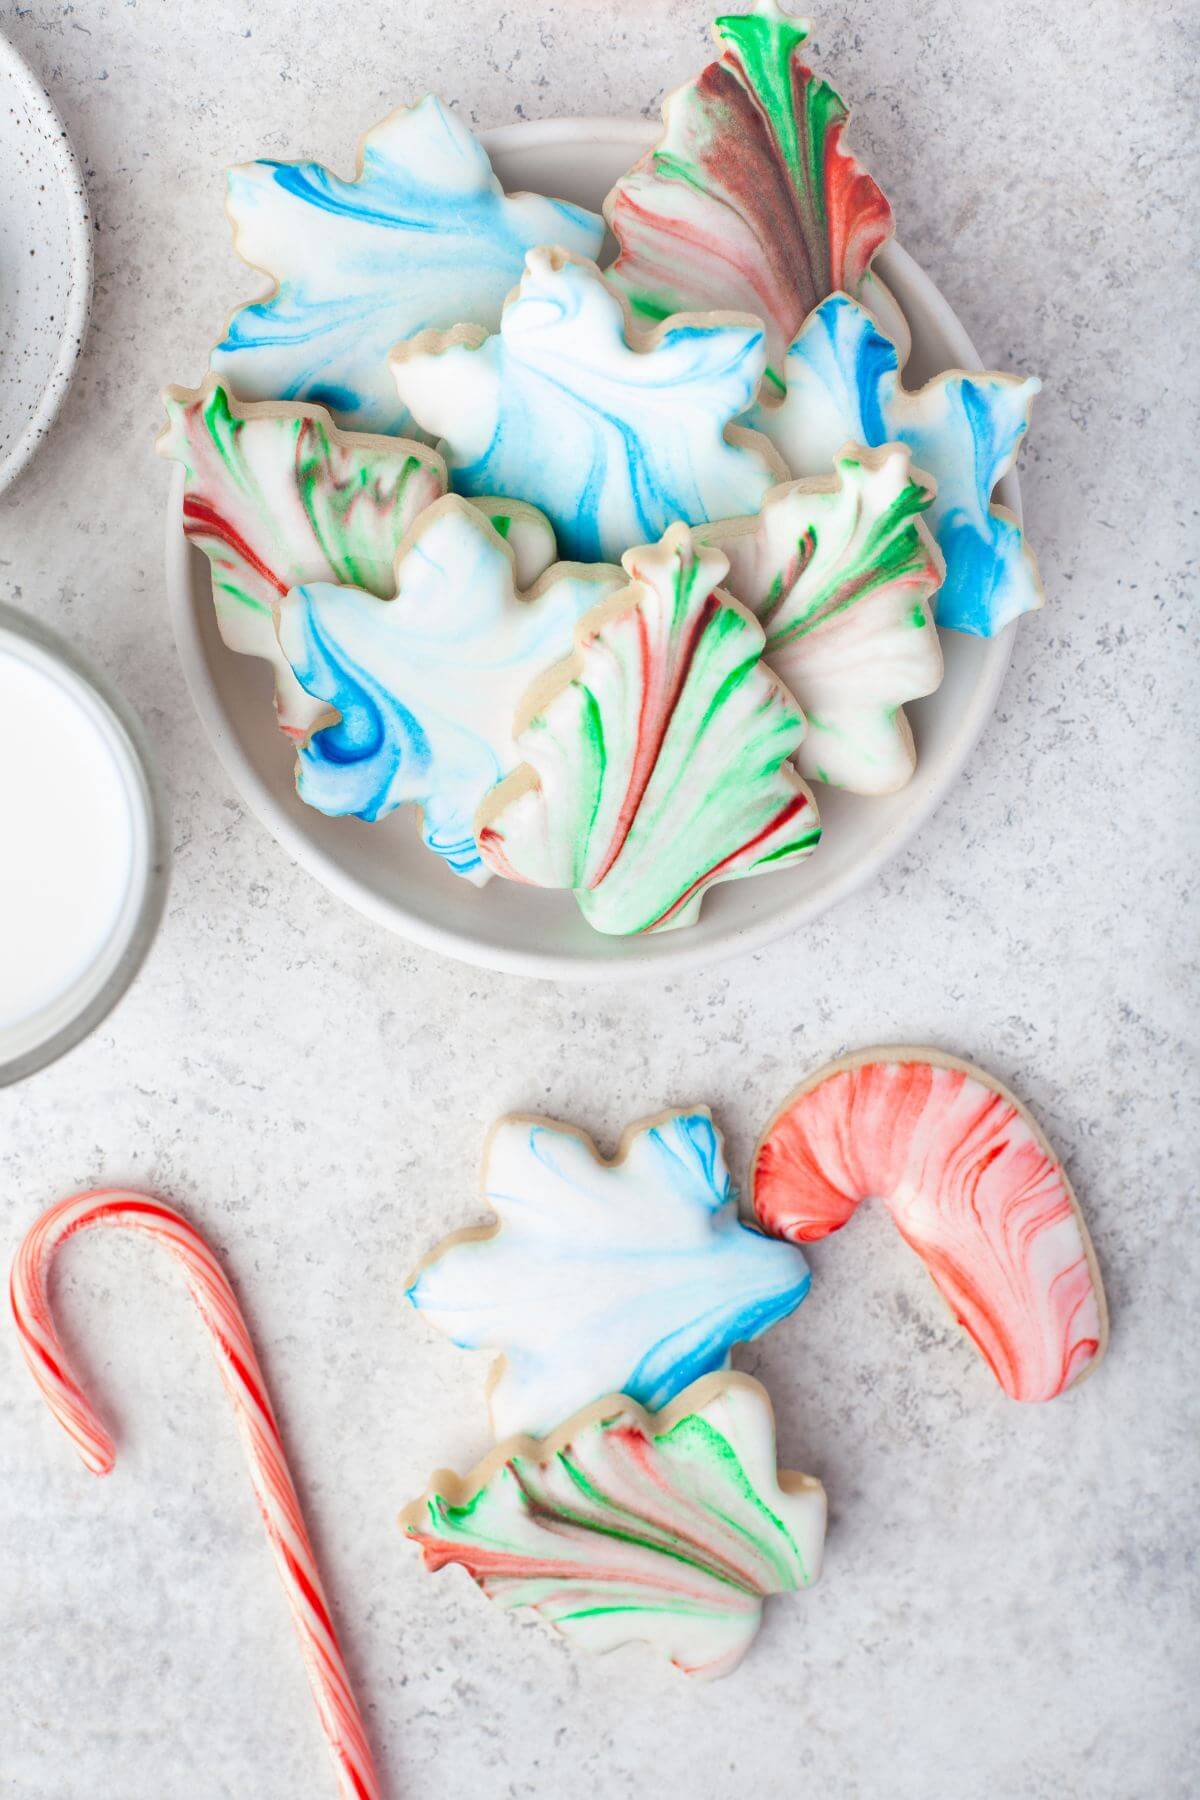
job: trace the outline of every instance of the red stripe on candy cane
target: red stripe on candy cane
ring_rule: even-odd
[[[115,1445],[75,1377],[57,1335],[48,1299],[48,1277],[56,1251],[76,1232],[96,1226],[120,1227],[144,1233],[169,1251],[182,1266],[189,1291],[207,1327],[221,1377],[232,1406],[270,1546],[291,1609],[313,1698],[336,1765],[342,1800],[380,1800],[381,1792],[360,1710],[352,1690],[266,1384],[234,1292],[216,1257],[194,1228],[178,1212],[147,1196],[122,1190],[95,1190],[66,1199],[48,1209],[28,1232],[15,1258],[10,1285],[11,1304],[25,1360],[53,1415],[73,1441],[89,1471],[104,1476],[114,1468]]]

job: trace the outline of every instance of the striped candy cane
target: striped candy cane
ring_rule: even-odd
[[[266,1385],[232,1287],[209,1247],[184,1217],[149,1196],[122,1190],[94,1190],[59,1202],[44,1213],[23,1240],[13,1267],[10,1290],[12,1308],[26,1361],[52,1413],[74,1442],[88,1470],[103,1477],[115,1466],[114,1444],[71,1371],[54,1326],[47,1293],[49,1269],[58,1247],[76,1232],[95,1226],[115,1226],[143,1232],[166,1249],[182,1264],[188,1288],[206,1324],[226,1391],[231,1401],[270,1545],[292,1612],[313,1697],[337,1767],[340,1793],[347,1800],[379,1800],[380,1790],[362,1718],[348,1676]]]

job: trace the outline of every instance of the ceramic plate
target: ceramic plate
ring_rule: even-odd
[[[83,180],[62,123],[39,81],[10,44],[0,36],[0,490],[7,486],[29,461],[53,421],[72,378],[86,330],[91,293],[91,228]]]
[[[294,754],[275,728],[268,666],[226,651],[215,626],[208,561],[188,544],[181,525],[183,474],[176,467],[167,520],[167,591],[189,689],[218,754],[241,796],[298,864],[351,905],[408,939],[468,962],[525,976],[596,981],[673,973],[755,947],[814,918],[871,876],[906,844],[954,783],[991,713],[1010,657],[1015,625],[991,641],[944,633],[945,681],[935,694],[906,708],[918,744],[915,779],[897,795],[872,799],[814,786],[825,834],[816,853],[800,867],[715,888],[706,896],[700,922],[689,928],[633,939],[603,938],[584,924],[571,898],[495,880],[481,891],[453,875],[420,844],[415,810],[403,808],[378,825],[327,817],[300,804],[294,789]],[[550,121],[504,127],[482,135],[505,186],[548,192],[598,208],[610,185],[657,136],[657,128],[645,123],[599,119]],[[913,344],[906,375],[912,386],[951,366],[982,368],[971,342],[935,286],[895,243],[875,264],[908,318]],[[1017,482],[1011,474],[999,486],[996,497],[1021,517]]]

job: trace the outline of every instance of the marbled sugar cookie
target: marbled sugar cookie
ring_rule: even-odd
[[[746,421],[770,437],[796,477],[824,474],[847,441],[873,446],[899,441],[909,449],[914,467],[931,475],[937,489],[927,517],[945,561],[945,578],[936,602],[937,625],[983,637],[993,637],[1015,618],[1042,605],[1044,598],[1036,563],[1015,518],[1003,507],[990,505],[993,488],[1012,465],[1028,425],[1031,402],[1042,384],[1035,378],[951,370],[910,392],[900,381],[900,353],[863,308],[845,295],[834,295],[811,313],[786,355],[787,396],[781,404],[756,407]]]
[[[943,658],[929,603],[943,576],[941,557],[920,516],[933,497],[926,478],[912,471],[902,445],[876,451],[847,447],[835,460],[832,478],[804,480],[772,490],[758,516],[696,528],[696,540],[716,545],[730,561],[722,586],[759,618],[766,633],[766,659],[801,705],[809,727],[795,759],[802,774],[858,793],[883,795],[907,784],[917,763],[913,738],[902,703],[930,693],[942,682]]]
[[[391,593],[396,550],[421,510],[446,491],[445,463],[433,450],[408,440],[338,432],[325,411],[317,406],[240,405],[212,379],[199,391],[170,387],[163,396],[168,423],[155,448],[184,468],[183,529],[210,561],[217,623],[228,648],[267,660],[274,669],[278,722],[289,735],[302,737],[327,709],[301,689],[278,645],[275,608],[291,587],[304,582],[352,582],[377,596]]]
[[[784,357],[809,310],[836,290],[879,304],[880,286],[868,273],[872,259],[892,233],[892,212],[882,191],[841,144],[848,113],[838,94],[801,62],[800,49],[810,28],[768,0],[761,0],[754,12],[717,18],[713,30],[721,55],[695,79],[670,95],[663,108],[664,136],[613,188],[603,210],[621,251],[607,275],[629,298],[636,317],[655,321],[675,312],[726,308],[749,313],[764,320],[769,348],[765,398],[782,393]]]
[[[424,841],[456,872],[479,884],[489,879],[474,838],[473,813],[490,789],[521,760],[512,738],[516,702],[537,675],[568,652],[578,618],[625,582],[620,568],[554,564],[526,594],[516,584],[513,551],[478,508],[453,495],[424,510],[399,551],[387,601],[361,588],[314,581],[292,589],[279,607],[279,643],[300,687],[338,716],[314,731],[298,751],[297,786],[301,799],[325,813],[378,820],[404,803],[422,807]],[[521,533],[538,514],[509,502]]]
[[[447,491],[445,463],[435,450],[409,440],[338,431],[322,407],[266,403],[239,404],[212,378],[200,391],[170,388],[163,394],[168,423],[155,448],[184,469],[183,529],[210,562],[217,625],[229,649],[268,661],[275,674],[277,719],[288,736],[304,737],[329,710],[300,687],[280,646],[275,622],[279,603],[290,588],[310,582],[350,583],[384,599],[393,594],[396,551],[421,511]],[[508,543],[513,553],[518,587],[531,587],[557,556],[554,535],[545,516],[519,502],[486,496],[472,502]]]
[[[1104,1292],[1088,1233],[1065,1172],[1027,1110],[991,1077],[970,1065],[927,1049],[882,1049],[859,1052],[819,1072],[787,1101],[760,1142],[754,1165],[754,1210],[765,1229],[796,1242],[814,1241],[842,1227],[865,1197],[877,1195],[1008,1396],[1021,1401],[1052,1400],[1094,1368],[1108,1342]]]
[[[619,1391],[650,1408],[659,1408],[700,1375],[727,1367],[732,1346],[757,1336],[796,1308],[808,1292],[810,1274],[801,1253],[741,1224],[719,1133],[706,1109],[666,1113],[628,1128],[615,1160],[604,1162],[584,1132],[540,1118],[506,1117],[491,1130],[484,1156],[483,1193],[496,1216],[494,1225],[452,1234],[425,1260],[406,1292],[417,1310],[461,1347],[499,1351],[489,1384],[493,1435],[542,1434],[597,1397]]]
[[[729,314],[679,315],[646,337],[630,333],[627,305],[593,264],[548,247],[530,252],[519,288],[505,306],[498,335],[470,326],[446,333],[426,333],[396,348],[391,361],[400,396],[422,429],[439,440],[458,492],[518,495],[548,513],[562,554],[586,560],[616,559],[632,546],[657,537],[675,520],[691,523],[757,510],[768,489],[788,473],[766,439],[731,424],[753,403],[765,363],[763,327],[756,320]]]
[[[313,400],[327,406],[340,424],[367,431],[403,433],[412,427],[388,371],[387,354],[397,342],[423,329],[469,322],[491,329],[531,247],[550,242],[587,256],[599,252],[603,220],[578,206],[528,193],[505,195],[482,146],[437,97],[428,96],[411,108],[400,108],[368,132],[360,147],[358,175],[347,182],[318,164],[260,160],[229,171],[227,206],[239,255],[276,283],[268,295],[237,310],[212,357],[212,370],[242,399]]]
[[[729,565],[719,550],[693,544],[688,527],[677,524],[657,544],[628,552],[623,560],[631,583],[580,623],[574,656],[543,679],[523,701],[516,741],[526,763],[489,795],[475,818],[482,857],[497,873],[541,887],[571,888],[587,921],[603,933],[628,934],[693,924],[709,886],[797,864],[814,850],[821,832],[812,796],[789,760],[804,738],[804,718],[792,697],[760,660],[766,639],[754,615],[717,589]]]
[[[766,1596],[807,1588],[820,1574],[826,1519],[825,1490],[813,1478],[777,1469],[774,1421],[766,1391],[747,1375],[717,1374],[700,1379],[659,1414],[649,1414],[623,1395],[610,1396],[570,1418],[545,1439],[507,1439],[464,1479],[444,1470],[434,1475],[424,1495],[401,1513],[401,1529],[418,1544],[430,1570],[458,1563],[502,1609],[531,1609],[577,1648],[602,1653],[633,1641],[647,1645],[686,1674],[709,1680],[732,1672],[754,1640]]]

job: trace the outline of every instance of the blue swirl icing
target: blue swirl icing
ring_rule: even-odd
[[[469,321],[493,327],[530,246],[549,241],[594,256],[603,238],[603,220],[581,207],[531,194],[504,195],[481,144],[431,95],[411,109],[396,112],[367,134],[358,179],[347,183],[317,164],[286,164],[265,159],[229,171],[228,208],[240,254],[277,280],[277,293],[236,311],[210,365],[241,399],[303,400],[326,405],[344,427],[399,435],[412,427],[387,366],[388,351],[421,329]]]
[[[516,595],[512,555],[490,523],[468,503],[451,496],[426,510],[397,563],[397,595],[388,601],[351,587],[316,582],[292,590],[281,607],[280,644],[302,688],[341,716],[315,731],[298,752],[297,789],[304,802],[328,814],[377,821],[407,802],[421,805],[423,841],[457,873],[481,885],[489,878],[473,836],[474,813],[483,797],[519,760],[512,737],[514,708],[531,681],[570,650],[576,620],[624,579],[618,569],[550,570],[528,599]]]
[[[874,447],[897,441],[909,448],[913,465],[934,477],[938,491],[926,517],[945,559],[947,576],[934,602],[938,625],[983,637],[994,636],[1016,617],[1041,605],[1042,593],[1034,561],[1015,519],[990,507],[991,491],[1012,462],[1028,425],[1030,404],[1041,383],[998,374],[951,372],[910,393],[900,384],[898,351],[859,304],[844,295],[833,295],[813,311],[791,346],[785,362],[787,396],[779,406],[754,408],[747,421],[773,439],[798,477],[823,473],[847,441]]]
[[[463,1348],[500,1350],[506,1359],[490,1397],[497,1437],[523,1430],[542,1434],[598,1396],[621,1390],[651,1409],[660,1407],[701,1375],[727,1366],[732,1345],[754,1338],[800,1305],[811,1282],[802,1252],[743,1226],[717,1131],[706,1111],[673,1114],[633,1131],[617,1164],[602,1164],[583,1135],[542,1120],[503,1119],[492,1134],[485,1162],[485,1196],[499,1218],[492,1236],[451,1239],[434,1253],[407,1290],[412,1304]]]
[[[765,333],[755,324],[669,325],[648,349],[629,345],[623,304],[595,267],[541,249],[530,254],[519,291],[505,308],[499,333],[478,344],[445,341],[397,362],[395,381],[421,427],[440,440],[456,490],[466,494],[500,493],[530,500],[550,516],[563,554],[583,560],[615,559],[636,543],[653,542],[676,519],[692,523],[756,511],[779,474],[766,444],[727,442],[724,428],[751,404],[765,365]]]

